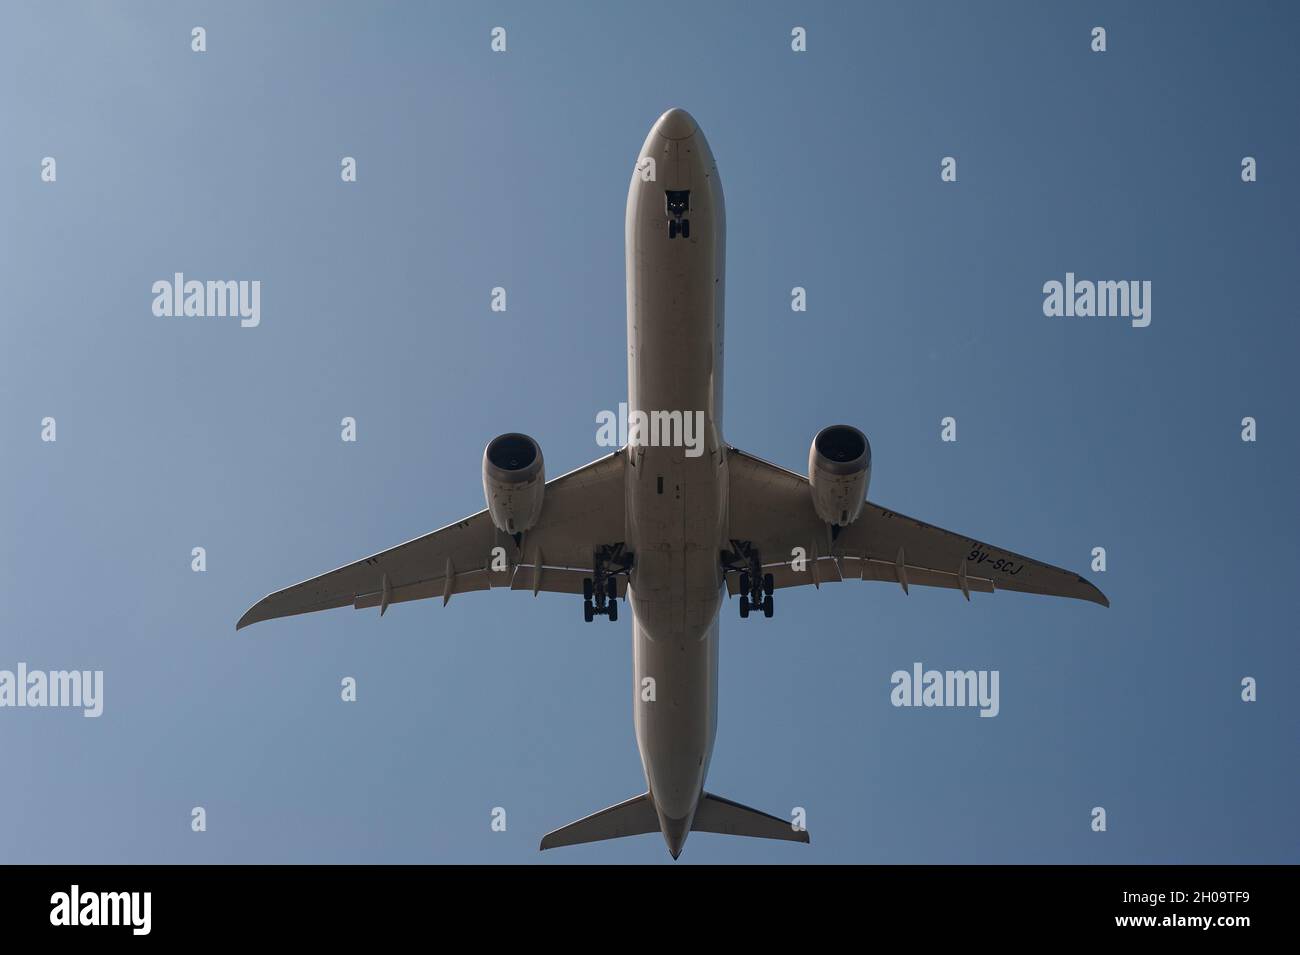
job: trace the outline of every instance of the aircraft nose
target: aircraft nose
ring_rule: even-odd
[[[679,857],[690,830],[690,817],[677,820],[660,815],[661,829],[670,852],[674,860]]]
[[[682,140],[687,139],[694,135],[698,127],[692,116],[685,110],[678,108],[672,108],[662,114],[655,124],[655,131],[662,137],[669,140]]]

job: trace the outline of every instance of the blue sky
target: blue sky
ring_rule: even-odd
[[[346,610],[232,630],[238,616],[261,595],[480,510],[482,446],[499,432],[522,430],[539,439],[553,475],[596,458],[595,415],[626,398],[623,218],[628,176],[647,129],[666,107],[685,106],[703,125],[728,199],[727,440],[799,471],[815,430],[843,420],[863,428],[874,446],[872,501],[1090,576],[1113,607],[1008,594],[984,597],[865,584],[783,592],[776,618],[743,624],[724,606],[719,729],[708,789],[779,815],[806,808],[810,846],[694,834],[681,862],[1300,862],[1293,590],[1297,567],[1295,320],[1297,16],[1286,4],[669,4],[655,17],[634,4],[11,4],[0,32],[1,149],[0,496],[0,668],[103,669],[105,714],[92,721],[71,710],[0,709],[0,862],[668,862],[662,839],[650,836],[538,854],[542,833],[645,789],[632,731],[630,623],[584,625],[576,599],[498,592],[396,606],[384,617]],[[151,284],[174,274],[262,281],[261,324],[153,316]],[[889,674],[912,665],[1000,671],[1001,713],[891,707]],[[1152,324],[1044,317],[1042,284],[1066,275],[1152,281]],[[941,157],[958,158],[958,182],[939,182]],[[1258,158],[1259,182],[1241,182],[1241,157]],[[488,50],[493,26],[507,28],[508,53]],[[1090,29],[1107,27],[1107,53],[1089,51]],[[341,417],[357,418],[359,441],[340,442]],[[357,157],[358,182],[340,181],[341,157]],[[508,312],[489,311],[492,287],[508,289]],[[190,51],[191,27],[207,28],[207,53]],[[808,312],[790,312],[794,285],[808,289]],[[939,441],[942,417],[958,419],[958,441]],[[789,50],[794,25],[808,29],[808,52]],[[192,547],[207,548],[207,572],[190,572]],[[1107,572],[1088,572],[1095,546],[1107,548]],[[191,807],[207,809],[207,832],[190,831]],[[1258,679],[1258,702],[1240,701],[1244,676]],[[338,698],[344,676],[358,680],[357,703]],[[1090,831],[1092,807],[1107,808],[1107,832]],[[1257,442],[1239,439],[1245,415],[1258,420]],[[57,419],[57,442],[39,440],[44,417]],[[45,156],[57,159],[57,182],[40,181]],[[507,809],[507,831],[490,831],[495,806]]]

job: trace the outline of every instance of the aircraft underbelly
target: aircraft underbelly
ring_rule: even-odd
[[[626,232],[629,416],[644,412],[649,427],[638,433],[635,420],[629,420],[627,487],[627,542],[635,557],[627,595],[634,617],[634,723],[648,785],[661,819],[690,822],[702,789],[716,730],[718,620],[723,580],[718,558],[725,534],[727,480],[721,433],[722,348],[725,211],[717,170],[703,135],[672,141],[652,132],[642,149],[637,169],[652,159],[653,178],[635,174],[629,191]]]
[[[651,640],[634,622],[634,724],[647,784],[660,814],[676,821],[690,818],[704,785],[716,732],[718,644],[718,622],[715,616],[702,639]],[[653,680],[653,701],[647,700],[647,679]]]

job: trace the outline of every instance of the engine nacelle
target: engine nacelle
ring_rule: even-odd
[[[857,519],[863,507],[870,478],[871,450],[865,434],[849,425],[836,425],[822,429],[814,438],[809,455],[809,479],[814,506],[818,516],[829,524],[845,527]]]
[[[508,433],[493,439],[485,449],[483,461],[483,482],[487,507],[494,525],[499,529],[512,535],[527,531],[536,523],[542,510],[545,480],[542,451],[538,443],[526,434]]]

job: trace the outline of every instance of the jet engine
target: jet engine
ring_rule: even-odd
[[[866,437],[859,429],[846,425],[836,425],[822,429],[815,437],[810,448],[809,465],[809,479],[814,506],[819,517],[829,524],[842,527],[852,523],[860,515],[865,499],[870,477],[871,449]]]
[[[485,497],[490,516],[497,529],[517,536],[533,527],[540,515],[543,503],[545,480],[542,451],[538,443],[529,436],[518,433],[507,433],[494,438],[485,449],[483,463],[483,480]]]

